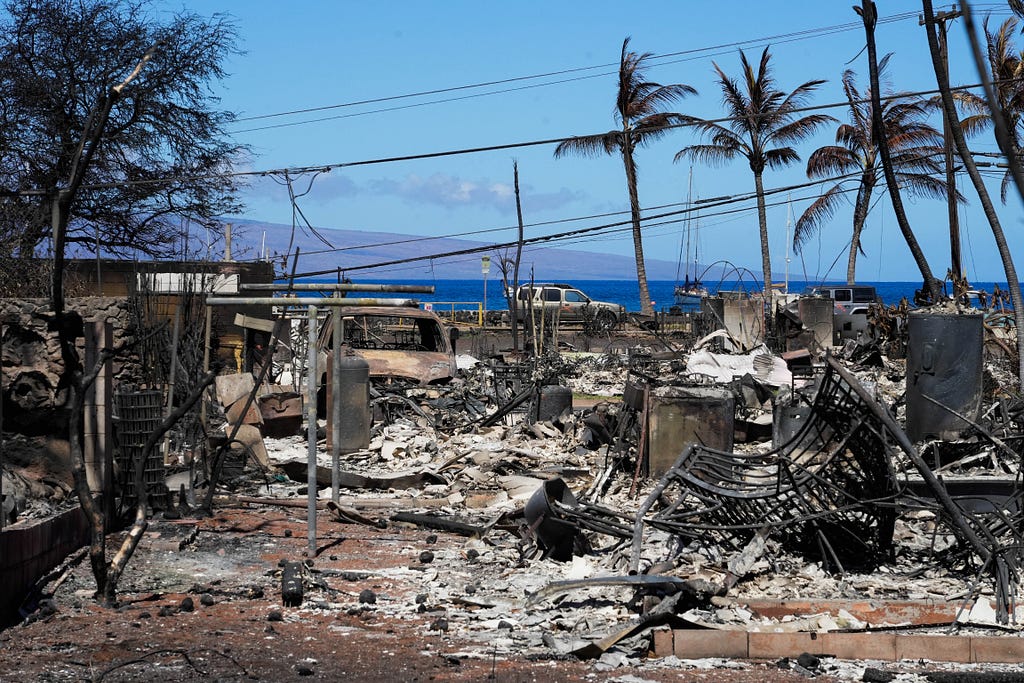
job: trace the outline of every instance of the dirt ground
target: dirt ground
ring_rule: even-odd
[[[593,661],[509,653],[501,627],[490,634],[494,647],[459,628],[459,609],[473,609],[470,599],[465,605],[418,604],[419,574],[428,568],[420,553],[462,553],[465,538],[413,528],[378,528],[340,524],[321,511],[318,520],[318,553],[310,572],[323,586],[307,590],[300,607],[282,607],[280,560],[306,561],[307,533],[302,509],[227,504],[210,519],[154,522],[123,577],[118,609],[100,607],[91,597],[94,585],[86,560],[71,566],[47,586],[53,593],[25,623],[0,632],[0,681],[271,680],[442,681],[797,681],[805,677],[771,662],[691,662],[652,660],[641,668],[603,669]],[[840,680],[825,673],[819,681]]]

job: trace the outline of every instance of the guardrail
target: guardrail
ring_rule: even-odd
[[[472,320],[466,319],[475,317],[477,326],[484,326],[484,307],[482,302],[461,302],[457,301],[449,302],[436,302],[424,302],[420,305],[425,309],[433,312],[439,317],[455,322],[468,322],[472,324]]]

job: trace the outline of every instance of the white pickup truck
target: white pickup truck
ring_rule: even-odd
[[[519,316],[524,321],[531,313],[535,316],[544,315],[550,318],[556,317],[561,322],[580,323],[591,326],[598,330],[607,330],[613,328],[625,320],[625,307],[617,304],[593,300],[581,291],[567,284],[557,283],[535,283],[531,285],[522,285],[517,289],[515,298]]]

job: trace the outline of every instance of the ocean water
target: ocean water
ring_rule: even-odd
[[[432,285],[436,288],[434,294],[395,295],[382,293],[382,297],[408,296],[419,301],[445,305],[457,304],[455,308],[466,309],[484,300],[484,282],[482,277],[477,280],[372,280],[372,284],[405,284]],[[635,280],[578,280],[570,283],[593,299],[624,305],[628,311],[640,311],[638,286]],[[873,285],[885,304],[895,304],[905,297],[909,302],[913,301],[914,292],[921,287],[921,281],[911,282],[864,282],[859,284]],[[656,310],[668,310],[673,304],[673,293],[676,281],[653,280],[648,282],[650,294]],[[487,310],[505,310],[507,306],[500,279],[487,280],[486,288]],[[759,291],[757,284],[752,282],[723,281],[704,283],[712,293],[719,291]],[[790,281],[789,292],[799,293],[809,286],[825,284],[819,281],[812,282]],[[971,283],[976,288],[992,292],[995,282]],[[315,282],[336,281],[326,278],[309,280]],[[1006,290],[1006,283],[999,283],[1001,289]]]

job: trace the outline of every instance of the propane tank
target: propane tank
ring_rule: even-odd
[[[346,346],[339,360],[340,376],[339,393],[340,399],[333,410],[340,411],[340,431],[336,435],[340,448],[344,451],[356,450],[368,447],[370,440],[369,377],[369,364],[362,358],[355,354],[351,347]]]

